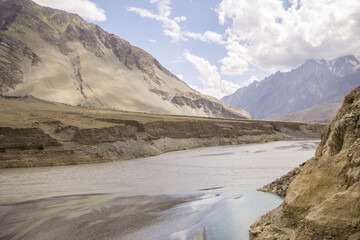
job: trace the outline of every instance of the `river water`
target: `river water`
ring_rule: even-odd
[[[113,197],[154,196],[165,195],[175,197],[196,196],[194,200],[186,202],[163,212],[167,220],[140,230],[128,237],[128,239],[191,239],[199,229],[206,229],[207,239],[248,239],[248,230],[250,225],[261,215],[281,204],[282,199],[273,194],[257,192],[256,189],[278,178],[313,156],[318,142],[314,141],[280,141],[271,143],[234,146],[224,146],[166,153],[158,156],[119,162],[73,166],[20,169],[0,169],[0,205],[8,205],[38,199],[44,199],[59,196],[67,196],[87,194],[107,194]]]

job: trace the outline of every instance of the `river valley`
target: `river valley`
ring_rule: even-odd
[[[43,239],[56,238],[79,239],[248,239],[249,226],[260,216],[281,204],[283,199],[273,194],[259,192],[255,190],[285,174],[314,155],[318,141],[279,141],[270,143],[204,148],[166,153],[158,156],[126,161],[86,165],[17,169],[0,169],[0,239]]]

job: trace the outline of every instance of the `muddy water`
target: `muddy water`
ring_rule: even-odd
[[[256,188],[268,183],[284,174],[313,156],[317,142],[308,141],[306,142],[279,142],[260,144],[206,148],[168,153],[158,156],[122,162],[89,165],[58,167],[23,169],[10,169],[0,170],[0,204],[7,205],[32,200],[61,196],[91,194],[85,204],[87,209],[111,199],[138,196],[152,196],[167,195],[177,198],[192,195],[194,199],[159,213],[162,220],[122,237],[124,239],[191,239],[200,230],[206,231],[207,239],[248,239],[248,232],[249,226],[259,216],[281,204],[282,199],[275,195],[257,192]],[[107,194],[94,200],[93,194],[102,194]]]

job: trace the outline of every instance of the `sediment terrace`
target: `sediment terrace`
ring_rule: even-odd
[[[8,99],[0,98],[0,168],[52,166],[102,162],[123,160],[156,155],[166,152],[208,146],[229,145],[249,143],[257,143],[290,139],[319,138],[325,126],[324,124],[314,123],[221,119],[180,116],[105,110],[75,107],[52,103],[42,103],[33,99],[29,102],[22,99]]]

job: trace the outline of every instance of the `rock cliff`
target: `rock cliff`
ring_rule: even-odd
[[[45,103],[34,98],[16,99],[8,99],[0,98],[0,168],[7,167],[27,167],[61,165],[115,161],[157,155],[165,152],[199,147],[262,142],[289,139],[295,139],[319,137],[325,126],[324,124],[292,123],[270,121],[236,120],[164,115],[106,110],[67,106],[51,103]]]
[[[360,239],[360,114],[360,87],[357,87],[346,97],[342,106],[335,117],[325,129],[319,146],[316,151],[315,157],[309,160],[303,165],[301,170],[292,181],[277,181],[271,189],[288,189],[284,192],[286,196],[282,205],[259,219],[252,225],[250,233],[251,239],[320,239],[338,239],[351,240]]]
[[[15,96],[31,95],[40,99],[75,105],[111,109],[170,114],[212,117],[251,118],[251,115],[244,110],[229,106],[214,98],[203,95],[192,89],[162,66],[154,57],[117,36],[106,32],[98,26],[85,21],[77,15],[40,6],[30,0],[0,0],[0,95]]]

